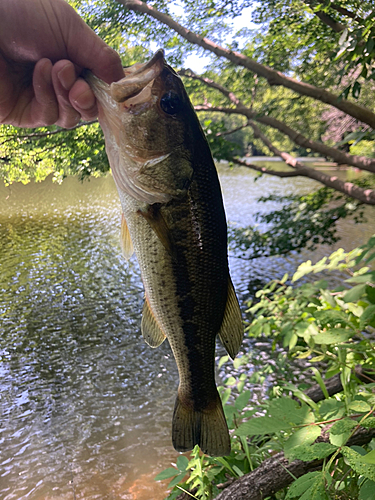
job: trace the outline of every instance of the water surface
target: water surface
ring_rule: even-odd
[[[178,457],[171,445],[171,420],[178,379],[177,370],[167,342],[155,350],[148,347],[140,337],[140,320],[143,301],[143,289],[136,259],[125,262],[121,255],[119,239],[120,207],[112,176],[81,183],[75,178],[68,178],[59,186],[49,179],[39,184],[0,186],[0,498],[5,500],[42,499],[158,500],[164,497],[165,486],[154,482],[153,477]],[[219,168],[228,220],[242,226],[253,223],[255,211],[271,209],[256,203],[256,199],[269,193],[308,192],[318,184],[302,178],[281,179],[267,176],[254,183],[254,173],[246,168],[230,169],[222,164]],[[258,259],[250,262],[231,257],[230,263],[233,280],[241,302],[249,295],[249,279],[259,278],[265,280],[293,271],[298,263],[307,258],[318,259],[328,249],[322,248],[313,255],[293,255],[287,258]],[[345,220],[340,226],[341,245],[348,249],[365,241],[374,232],[374,224],[358,226]]]

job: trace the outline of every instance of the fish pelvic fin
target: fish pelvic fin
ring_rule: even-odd
[[[121,235],[120,240],[122,252],[123,255],[126,260],[129,260],[132,255],[134,251],[134,250],[130,234],[124,214],[122,212],[121,217]]]
[[[240,308],[238,302],[232,282],[230,277],[228,277],[228,288],[227,303],[221,327],[219,333],[220,340],[231,358],[235,358],[242,344],[244,334],[244,330]]]
[[[162,344],[166,337],[162,330],[160,328],[152,312],[147,299],[146,300],[143,307],[141,326],[141,331],[145,341],[150,347],[155,348]]]
[[[192,450],[195,445],[199,445],[202,451],[211,456],[226,456],[230,454],[231,448],[230,437],[219,394],[217,392],[217,398],[204,409],[198,411],[193,409],[191,405],[184,403],[182,398],[178,395],[176,400],[173,417],[172,426],[172,439],[173,445],[176,451],[184,452]]]

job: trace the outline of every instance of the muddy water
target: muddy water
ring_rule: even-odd
[[[165,486],[154,482],[153,477],[177,458],[170,441],[170,424],[178,379],[176,367],[167,343],[153,351],[140,338],[140,315],[144,297],[138,266],[133,257],[127,264],[121,256],[119,240],[120,208],[112,177],[82,183],[73,178],[66,179],[60,187],[49,180],[39,184],[0,186],[0,498],[5,500],[42,499],[158,500],[164,498]],[[265,177],[255,183],[253,173],[245,168],[233,170],[219,166],[228,220],[243,226],[253,222],[253,212],[271,208],[256,204],[257,197],[275,191],[281,193],[310,191],[317,183],[298,178],[284,179]],[[241,299],[247,296],[249,278],[273,278],[294,269],[297,263],[312,256],[304,254],[281,259],[259,259],[255,262],[245,262],[231,257],[230,262],[234,283]],[[340,243],[348,250],[375,232],[374,224],[358,226],[345,221],[339,228],[344,240]],[[313,257],[318,258],[326,249],[319,249]]]

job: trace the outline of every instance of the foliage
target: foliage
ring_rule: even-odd
[[[354,217],[355,222],[364,222],[363,205],[328,188],[321,188],[314,192],[300,196],[296,195],[281,196],[273,195],[262,197],[257,201],[264,203],[270,201],[280,203],[281,207],[268,213],[257,212],[253,215],[262,230],[255,227],[241,228],[229,226],[229,238],[230,248],[237,254],[242,254],[242,258],[251,259],[284,254],[294,251],[299,251],[304,248],[315,250],[318,244],[326,244],[331,245],[339,240],[337,233],[337,221],[350,216]],[[366,181],[362,181],[362,185],[366,185]]]
[[[311,376],[320,386],[326,398],[316,403],[304,393],[304,387],[287,381],[273,387],[267,400],[257,407],[251,407],[250,401],[251,391],[246,389],[249,376],[239,368],[248,365],[251,354],[246,352],[233,362],[232,374],[220,389],[232,441],[231,456],[214,458],[202,455],[196,446],[188,463],[184,456],[184,471],[180,467],[167,469],[169,476],[175,478],[170,485],[173,489],[168,499],[176,498],[182,489],[186,491],[194,484],[193,499],[213,499],[219,492],[216,486],[231,477],[239,477],[259,466],[271,455],[282,450],[289,461],[300,460],[307,462],[320,459],[321,469],[298,477],[286,491],[278,493],[276,498],[314,500],[343,498],[371,500],[375,484],[375,440],[364,446],[347,446],[348,440],[361,428],[366,429],[375,428],[375,342],[375,273],[370,267],[375,258],[375,235],[366,244],[349,252],[340,249],[315,264],[310,261],[300,265],[289,283],[287,274],[281,281],[273,281],[256,293],[255,301],[249,304],[246,332],[250,338],[268,338],[275,344],[282,344],[287,351],[289,358],[309,360],[312,365]],[[346,273],[345,285],[330,291],[327,279],[305,282],[297,287],[296,282],[319,273],[327,277],[332,273]],[[338,374],[344,390],[330,398],[323,380]],[[355,369],[359,364],[366,373],[369,383],[364,384],[355,376]],[[164,470],[156,479],[160,480],[166,477]],[[229,362],[226,355],[219,364]],[[323,434],[330,438],[322,441]]]
[[[44,180],[52,172],[55,180],[61,180],[69,174],[75,174],[82,178],[108,172],[109,166],[105,150],[103,135],[98,123],[93,124],[81,125],[71,130],[61,129],[55,126],[39,128],[37,132],[30,129],[16,129],[7,125],[1,126],[0,139],[0,175],[6,184],[17,182],[27,183],[31,178],[39,181]]]

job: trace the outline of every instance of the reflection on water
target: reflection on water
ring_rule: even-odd
[[[152,478],[164,460],[176,456],[170,444],[170,421],[178,373],[166,343],[154,352],[139,338],[140,316],[143,292],[136,262],[125,263],[120,254],[118,238],[119,206],[111,179],[110,177],[81,185],[76,179],[69,179],[61,187],[50,184],[12,187],[1,192],[0,246],[1,266],[0,293],[1,332],[0,349],[1,422],[0,445],[0,499],[36,498],[73,498],[73,490],[77,498],[137,498],[126,491],[146,471]]]
[[[153,351],[140,338],[140,316],[143,299],[143,289],[137,264],[133,257],[127,264],[120,255],[119,234],[120,206],[111,176],[82,183],[75,179],[68,179],[59,187],[48,180],[40,184],[0,186],[0,496],[4,500],[33,499],[105,499],[154,500],[163,498],[165,487],[153,481],[154,475],[177,458],[170,439],[172,413],[178,380],[177,371],[167,341]],[[300,178],[282,179],[267,177],[254,183],[254,173],[244,168],[233,170],[221,165],[220,173],[228,219],[241,225],[253,223],[253,213],[264,208],[256,205],[256,198],[276,190],[283,193],[308,191],[317,184]],[[268,279],[293,270],[298,262],[312,256],[304,255],[247,262],[232,258],[230,263],[235,285],[242,299],[248,295],[249,278]],[[373,231],[370,225],[357,226],[344,221],[340,230],[348,249],[365,240]]]

